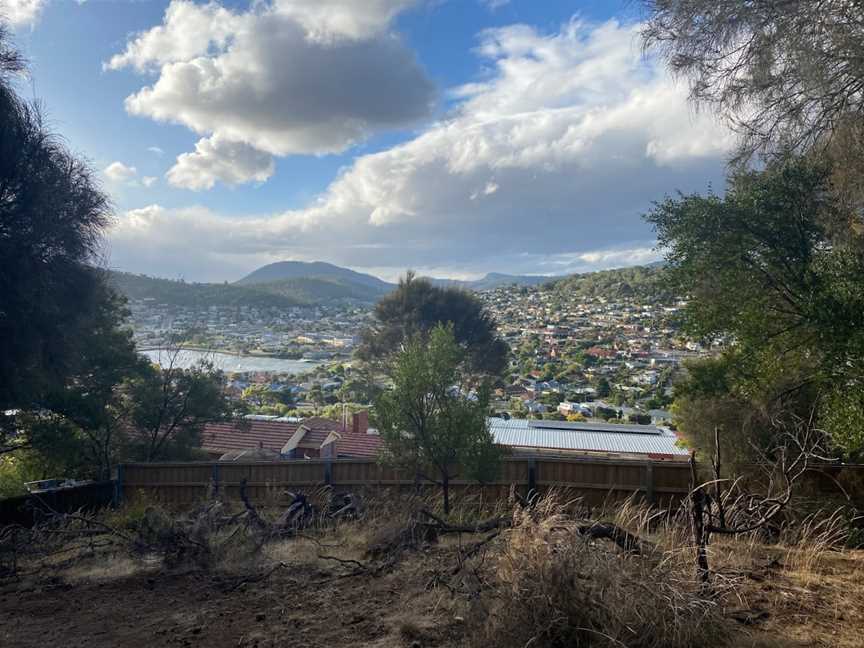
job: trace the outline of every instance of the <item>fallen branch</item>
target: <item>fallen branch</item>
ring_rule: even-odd
[[[488,520],[466,525],[454,525],[449,523],[425,509],[421,509],[420,513],[434,522],[437,530],[440,534],[453,533],[481,533],[504,527],[509,527],[512,523],[512,518],[505,516],[493,518]]]
[[[577,531],[582,535],[595,539],[601,539],[610,540],[625,552],[636,555],[643,555],[647,549],[653,548],[653,546],[635,535],[620,527],[611,523],[593,522],[590,524],[585,524],[577,527]]]
[[[264,573],[256,577],[241,580],[231,587],[225,590],[225,593],[230,593],[247,584],[256,583],[266,580],[274,573],[280,569],[288,567],[287,563],[280,561],[280,562]]]

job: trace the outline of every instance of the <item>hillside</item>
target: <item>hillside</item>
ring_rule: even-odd
[[[391,290],[392,286],[384,290],[376,287],[339,279],[331,279],[311,277],[298,277],[298,278],[251,285],[247,288],[254,288],[256,291],[312,303],[331,302],[337,301],[341,302],[352,301],[371,304],[377,302],[379,298]]]
[[[393,284],[388,283],[372,275],[361,273],[325,262],[310,262],[284,261],[263,266],[236,282],[237,285],[248,285],[271,284],[299,279],[317,279],[339,284],[347,287],[360,286],[376,291],[379,295],[388,292],[394,288]]]
[[[373,276],[325,263],[281,262],[262,267],[235,283],[191,283],[114,271],[109,273],[109,282],[122,294],[133,300],[152,299],[159,303],[200,308],[212,306],[244,306],[284,308],[301,305],[349,302],[373,304],[395,286]],[[661,283],[662,266],[641,266],[560,277],[553,277],[491,273],[480,279],[468,281],[429,278],[433,285],[448,286],[480,291],[513,285],[522,286],[544,285],[547,289],[582,297],[604,296],[610,298],[633,296],[668,299],[673,297]]]
[[[181,281],[165,279],[114,271],[109,271],[108,282],[119,292],[131,300],[140,300],[153,299],[158,303],[199,308],[206,308],[212,306],[232,307],[236,306],[285,308],[307,304],[311,301],[288,293],[277,293],[265,291],[252,287],[244,287],[231,284],[188,283]]]
[[[664,267],[658,264],[645,265],[573,275],[559,279],[548,286],[551,290],[577,297],[594,297],[601,296],[612,299],[631,297],[639,297],[643,299],[655,299],[670,300],[676,297],[663,283]]]
[[[465,289],[478,291],[489,290],[513,285],[520,286],[531,286],[542,285],[558,278],[538,275],[512,275],[494,272],[490,272],[480,279],[472,280],[461,280],[428,278],[434,285],[442,287],[457,287]]]

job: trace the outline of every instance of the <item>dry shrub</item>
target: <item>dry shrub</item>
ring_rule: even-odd
[[[531,512],[516,512],[514,527],[505,533],[500,551],[486,560],[490,590],[481,592],[475,605],[472,636],[474,645],[554,647],[562,646],[623,646],[641,648],[718,646],[729,630],[715,602],[699,595],[697,586],[693,580],[692,560],[681,553],[659,550],[648,556],[626,556],[603,542],[593,542],[580,535],[574,519],[556,512],[556,503],[547,499]]]

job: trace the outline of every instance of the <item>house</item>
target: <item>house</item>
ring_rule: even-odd
[[[321,417],[297,418],[254,415],[229,422],[207,424],[202,433],[201,446],[212,459],[231,461],[333,458],[372,458],[377,456],[381,440],[376,431],[368,428],[368,412],[362,411],[354,414],[350,422],[343,423]]]

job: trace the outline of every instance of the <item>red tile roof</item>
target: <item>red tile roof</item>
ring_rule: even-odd
[[[336,451],[338,457],[372,458],[377,457],[381,442],[380,436],[373,434],[364,434],[344,433],[336,442]]]
[[[331,432],[335,432],[342,433],[343,429],[341,423],[320,417],[311,417],[302,421],[301,426],[308,429],[298,444],[298,447],[308,448],[311,447],[319,448]]]
[[[334,431],[342,437],[336,442],[337,456],[342,457],[373,457],[377,456],[381,441],[379,435],[359,434],[344,430],[339,422],[319,417],[312,417],[297,423],[284,421],[247,419],[231,422],[206,424],[201,436],[202,449],[211,453],[226,453],[230,451],[251,450],[261,447],[279,453],[301,425],[307,430],[297,447],[304,450],[319,449],[327,437]]]
[[[227,452],[232,450],[255,449],[259,447],[280,452],[282,448],[297,430],[298,424],[285,421],[272,421],[248,420],[219,423],[211,423],[206,425],[201,435],[202,449],[211,452]]]

